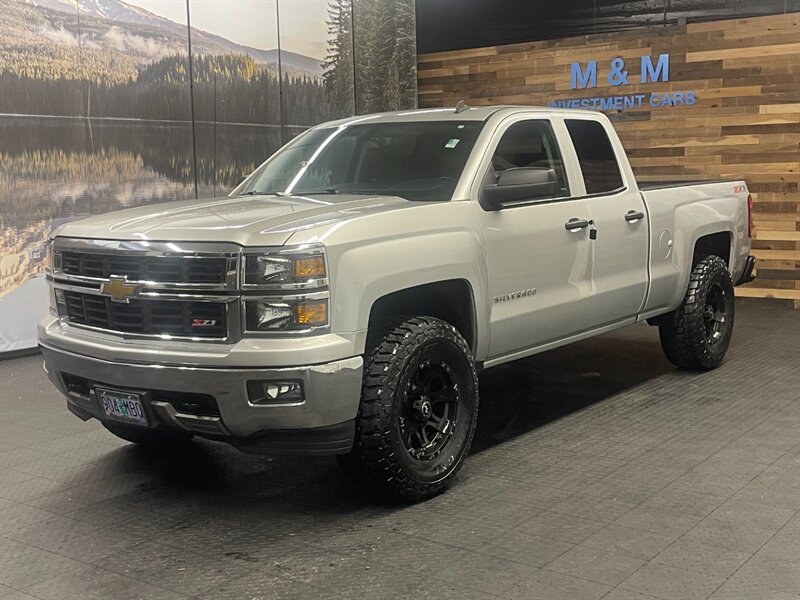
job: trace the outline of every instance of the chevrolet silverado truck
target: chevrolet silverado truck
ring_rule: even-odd
[[[734,285],[752,280],[750,197],[744,181],[638,184],[612,125],[601,113],[526,107],[466,107],[359,116],[319,125],[297,136],[254,171],[229,196],[139,207],[68,223],[53,233],[49,246],[50,315],[39,325],[39,339],[48,376],[66,398],[69,410],[83,420],[97,418],[111,433],[137,444],[180,444],[194,435],[227,442],[248,453],[336,454],[346,472],[374,488],[413,502],[439,494],[453,478],[468,453],[478,414],[479,371],[642,321],[658,326],[665,356],[679,368],[709,370],[721,364],[731,339],[734,320]]]

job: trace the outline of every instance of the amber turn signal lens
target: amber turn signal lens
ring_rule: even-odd
[[[312,279],[325,277],[325,264],[323,256],[310,256],[312,257],[298,258],[294,259],[294,276],[298,278]]]
[[[327,301],[319,301],[321,302],[303,303],[295,305],[295,322],[299,325],[304,325],[315,326],[327,324],[328,319],[327,310]]]

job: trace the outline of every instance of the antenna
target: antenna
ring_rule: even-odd
[[[459,114],[467,110],[471,107],[464,102],[464,100],[459,100],[455,108],[455,114]]]

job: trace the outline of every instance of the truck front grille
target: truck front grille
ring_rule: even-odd
[[[110,298],[94,294],[64,290],[66,315],[70,322],[122,333],[208,338],[225,338],[227,334],[226,307],[225,302],[206,302],[175,300],[133,299],[128,303],[113,302]]]
[[[221,242],[175,242],[140,240],[112,240],[56,237],[51,243],[52,263],[48,275],[54,289],[56,308],[60,318],[77,327],[88,327],[130,337],[148,337],[182,339],[203,338],[229,344],[241,339],[239,288],[241,249],[239,245]]]
[[[168,282],[196,284],[225,284],[228,271],[228,259],[221,257],[152,256],[124,254],[104,254],[92,252],[62,251],[61,256],[61,271],[68,275],[98,278],[107,278],[112,275],[127,276],[130,281]]]

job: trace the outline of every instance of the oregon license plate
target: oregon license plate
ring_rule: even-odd
[[[147,426],[148,422],[144,408],[141,395],[134,393],[118,390],[114,390],[105,388],[95,387],[96,394],[104,413],[108,418],[119,421],[143,426]]]

